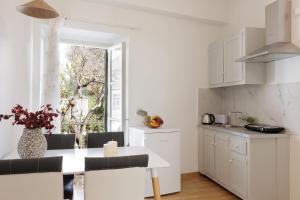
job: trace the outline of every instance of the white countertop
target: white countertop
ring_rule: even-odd
[[[205,129],[210,129],[218,131],[220,131],[243,137],[248,138],[274,138],[285,137],[289,137],[289,134],[286,134],[283,132],[279,134],[269,134],[261,133],[253,131],[247,130],[246,128],[240,127],[231,127],[227,128],[222,126],[216,125],[201,125],[200,127],[204,128]]]

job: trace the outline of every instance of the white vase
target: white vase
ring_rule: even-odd
[[[17,150],[20,157],[20,158],[24,159],[35,158],[39,158],[44,156],[47,149],[47,141],[45,137],[40,128],[34,129],[29,129],[25,128],[21,137],[18,143],[18,148]]]

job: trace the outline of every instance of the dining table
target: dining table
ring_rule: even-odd
[[[104,157],[104,148],[84,148],[82,149],[71,149],[51,150],[47,150],[44,157],[50,157],[63,156],[63,164],[62,168],[63,174],[67,175],[72,174],[84,174],[85,170],[85,157]],[[151,174],[154,198],[156,200],[161,200],[159,180],[159,175],[157,169],[161,168],[165,168],[171,166],[168,162],[155,153],[149,149],[145,147],[118,147],[118,151],[117,156],[127,156],[147,154],[149,155],[149,160],[147,170],[151,171]],[[20,158],[16,151],[7,155],[4,159],[18,159]]]

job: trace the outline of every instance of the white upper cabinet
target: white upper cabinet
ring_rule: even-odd
[[[224,40],[224,81],[225,83],[238,82],[243,81],[244,77],[244,72],[243,74],[244,68],[244,63],[242,62],[236,62],[237,59],[243,57],[243,35],[242,33],[238,33],[229,38]]]
[[[291,17],[292,23],[292,42],[297,46],[300,48],[300,0],[292,0],[292,13]]]
[[[265,29],[261,28],[245,28],[240,31],[227,37],[220,41],[215,42],[210,45],[208,49],[209,69],[209,83],[211,88],[217,87],[221,87],[237,85],[252,84],[264,84],[265,80],[265,68],[263,63],[254,63],[236,62],[237,59],[247,55],[265,45]]]

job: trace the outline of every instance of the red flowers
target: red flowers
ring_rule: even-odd
[[[51,134],[51,130],[55,127],[52,123],[55,117],[58,117],[58,114],[52,109],[51,105],[42,106],[40,110],[35,112],[28,112],[28,110],[23,108],[20,104],[11,109],[12,114],[10,115],[6,115],[0,114],[0,122],[2,119],[6,120],[11,119],[9,118],[14,117],[13,125],[23,125],[27,128],[29,129],[44,128],[48,131],[47,132]]]

